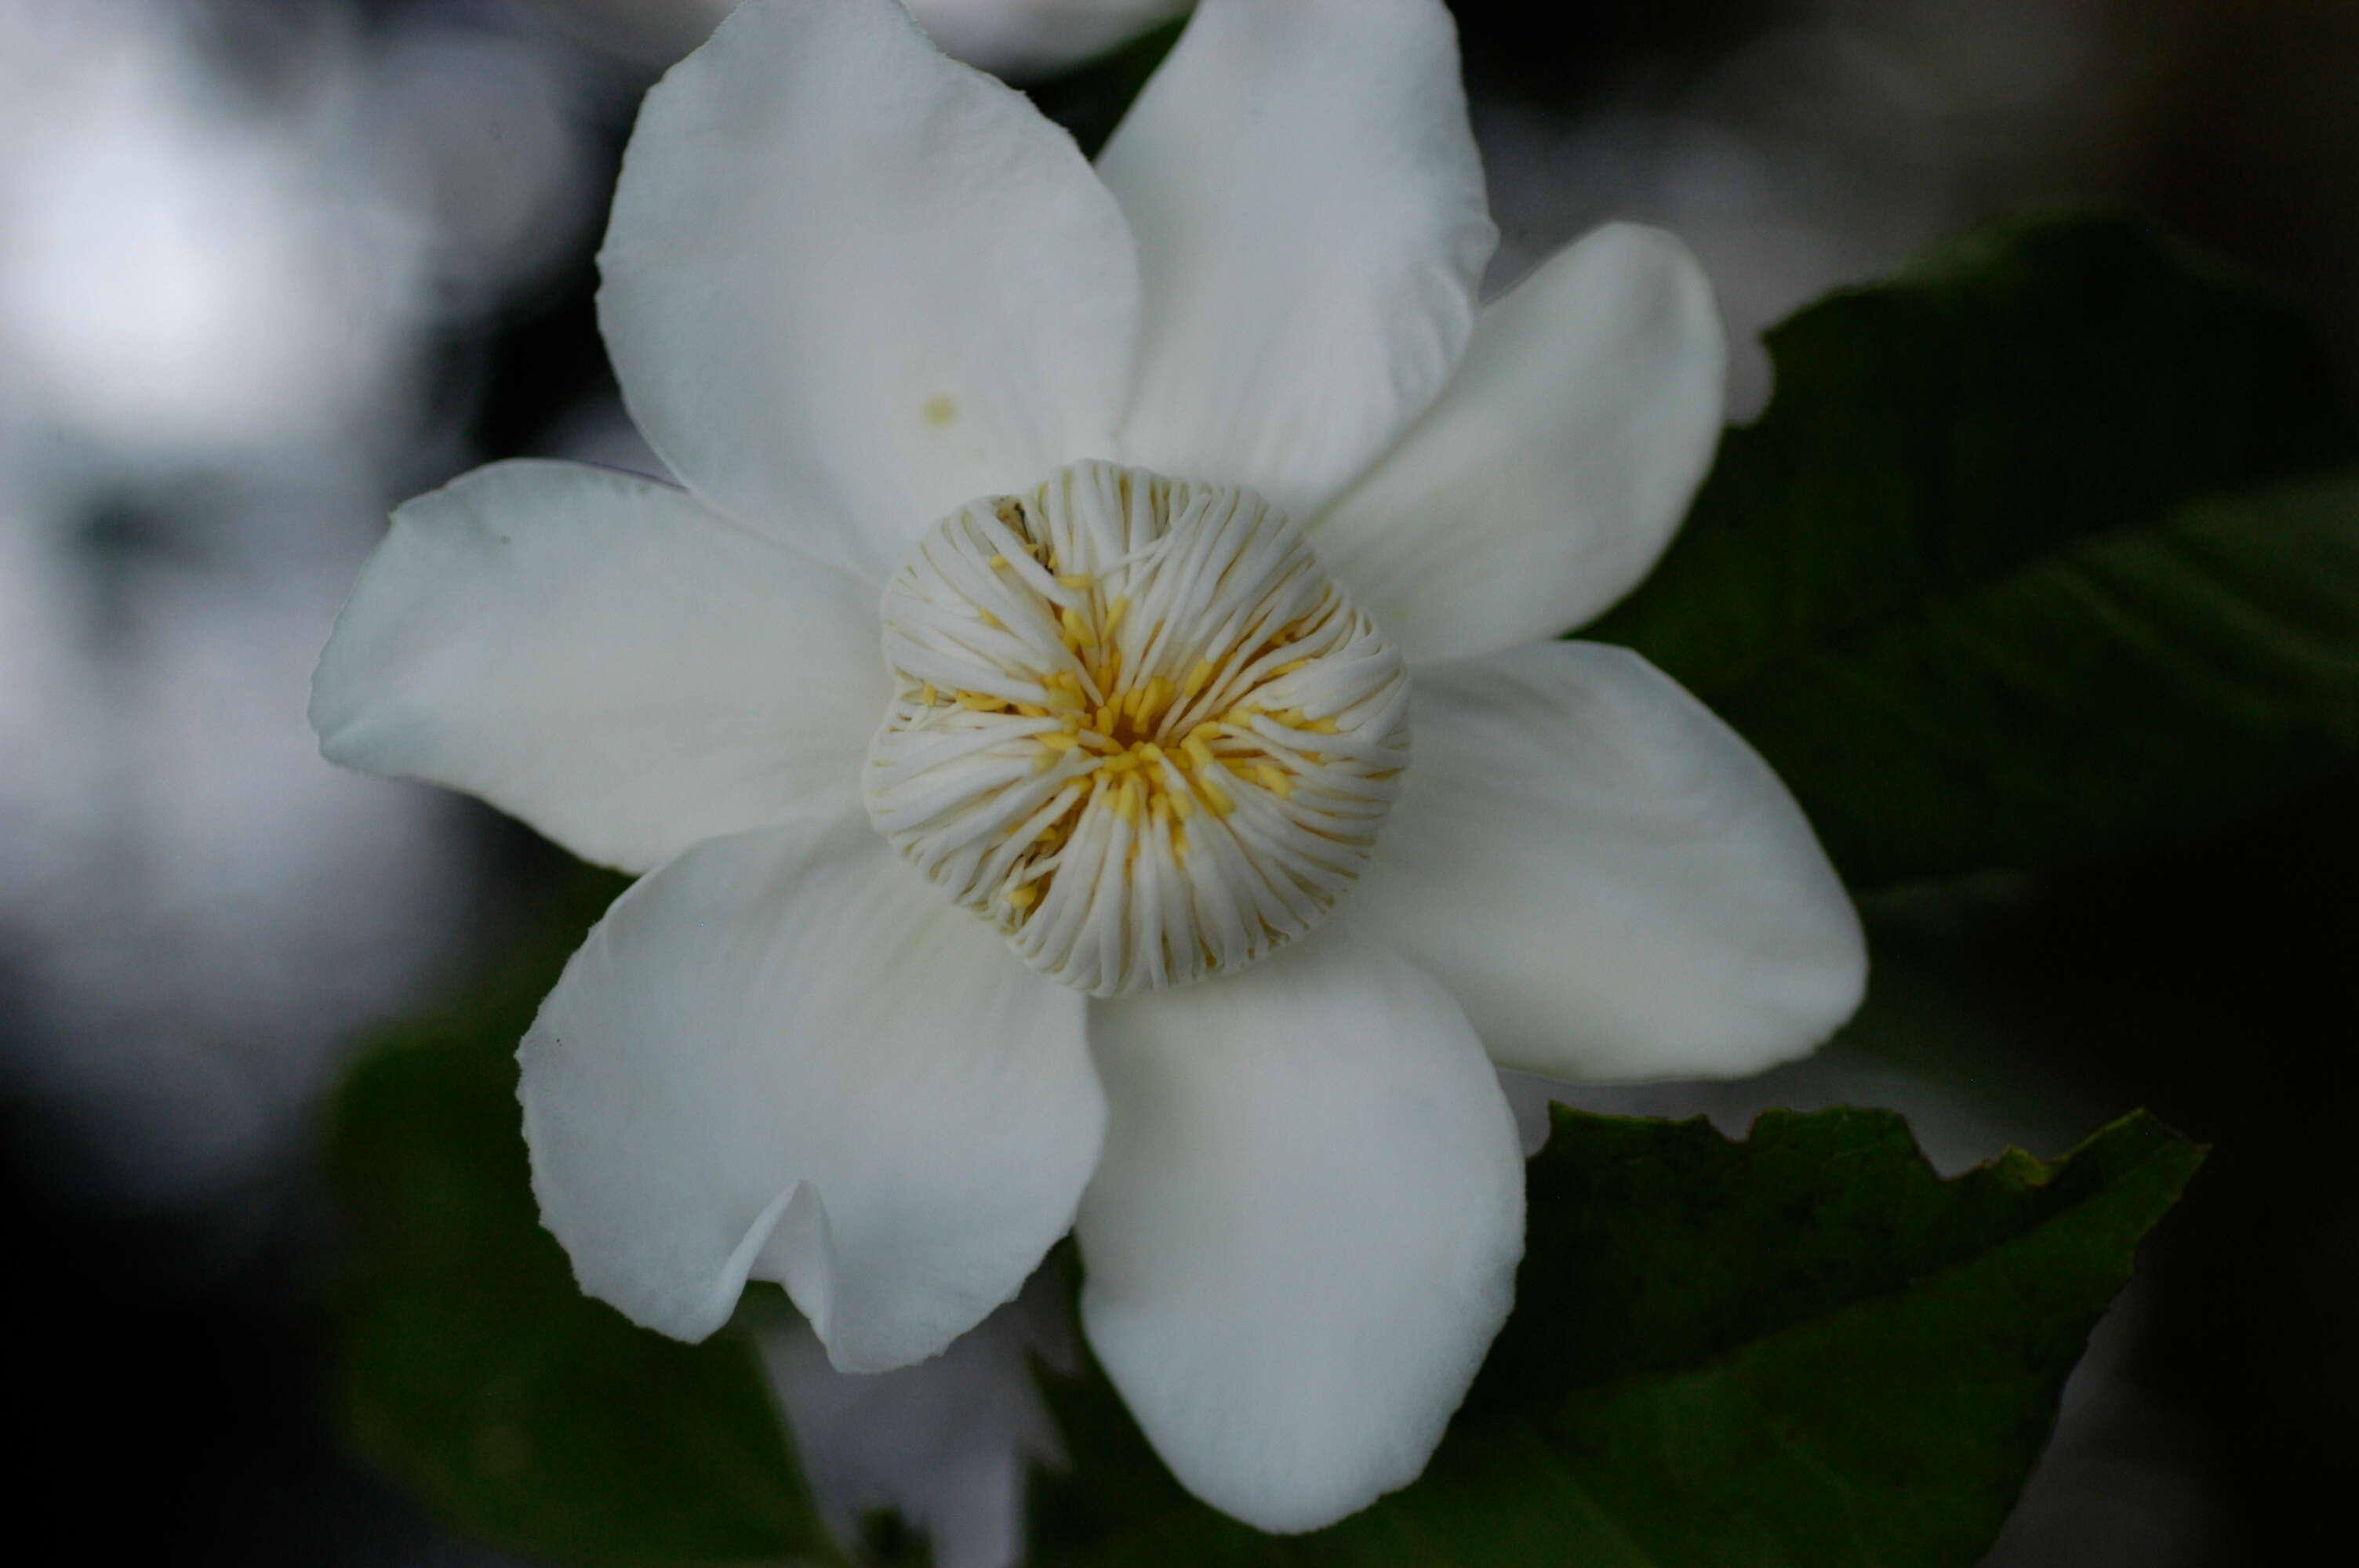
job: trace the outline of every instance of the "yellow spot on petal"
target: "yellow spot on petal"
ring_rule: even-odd
[[[956,400],[947,394],[937,394],[925,400],[920,408],[920,415],[926,424],[934,427],[945,427],[956,419],[960,411]]]

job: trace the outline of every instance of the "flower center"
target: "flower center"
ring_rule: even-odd
[[[992,919],[1027,964],[1076,989],[1109,997],[1234,971],[1314,928],[1365,863],[1408,759],[1408,682],[1398,652],[1321,568],[1299,529],[1253,492],[1090,461],[1061,470],[1031,493],[977,500],[933,525],[884,591],[885,654],[897,691],[870,751],[864,792],[874,826],[955,901]]]

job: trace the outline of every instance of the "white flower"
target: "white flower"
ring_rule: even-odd
[[[560,463],[499,463],[402,508],[322,658],[312,716],[331,758],[473,790],[588,858],[645,873],[576,954],[522,1047],[524,1117],[541,1211],[588,1289],[647,1325],[693,1339],[722,1325],[748,1277],[781,1281],[842,1369],[885,1369],[932,1355],[1014,1292],[1058,1236],[1078,1229],[1087,1336],[1158,1450],[1204,1499],[1266,1530],[1318,1527],[1418,1474],[1508,1308],[1522,1229],[1521,1163],[1493,1063],[1571,1079],[1742,1074],[1803,1053],[1851,1011],[1864,979],[1857,922],[1798,807],[1741,740],[1634,654],[1552,638],[1625,592],[1662,548],[1714,445],[1724,359],[1707,286],[1674,241],[1628,226],[1593,233],[1478,317],[1474,287],[1493,242],[1447,15],[1436,0],[1208,0],[1094,168],[1016,92],[941,57],[887,0],[754,0],[650,93],[630,146],[603,256],[602,325],[636,419],[687,490]]]

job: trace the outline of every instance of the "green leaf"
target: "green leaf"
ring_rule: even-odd
[[[2122,220],[2047,221],[2007,228],[1950,251],[1886,284],[1832,296],[1769,333],[1777,393],[1756,424],[1730,430],[1681,534],[1647,583],[1585,634],[1635,646],[1716,708],[1760,749],[1801,799],[1840,867],[1859,886],[1995,866],[2027,867],[2204,824],[2329,767],[2359,746],[2359,602],[2344,590],[2359,560],[2359,480],[2254,489],[2348,461],[2353,447],[2327,353],[2294,312]]]
[[[446,1024],[417,1031],[370,1051],[348,1077],[333,1111],[330,1170],[352,1230],[336,1293],[339,1394],[348,1430],[361,1449],[454,1527],[495,1543],[577,1564],[674,1564],[842,1560],[811,1505],[749,1345],[727,1333],[691,1346],[641,1330],[577,1289],[565,1256],[538,1221],[520,1132],[514,1047],[584,923],[562,923],[560,937]],[[602,876],[583,895],[594,909],[616,890]]]
[[[1050,1386],[1075,1467],[1036,1486],[1036,1563],[1065,1565],[1147,1560],[1211,1564],[1580,1564],[1583,1568],[1911,1568],[1974,1563],[2000,1528],[2051,1426],[2061,1386],[2097,1317],[2129,1275],[2136,1244],[2173,1203],[2202,1153],[2142,1113],[2111,1126],[2053,1165],[2017,1152],[1951,1182],[1937,1179],[1895,1114],[1864,1110],[1765,1114],[1744,1143],[1728,1141],[1700,1119],[1677,1123],[1591,1116],[1558,1108],[1552,1141],[1530,1164],[1528,1246],[1514,1314],[1422,1481],[1329,1530],[1301,1538],[1265,1538],[1193,1501],[1161,1470],[1103,1378]]]

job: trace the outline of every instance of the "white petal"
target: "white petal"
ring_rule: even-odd
[[[1798,806],[1760,757],[1701,704],[1634,653],[1596,643],[1552,643],[1418,672],[1411,719],[1417,758],[1351,912],[1388,935],[1447,982],[1501,1065],[1569,1079],[1745,1075],[1806,1054],[1853,1012],[1864,984],[1865,955],[1857,916]]]
[[[1103,1136],[1104,1104],[1085,1048],[1082,999],[1025,969],[986,924],[944,902],[862,822],[756,832],[704,843],[643,880],[620,899],[569,965],[523,1044],[521,1097],[542,1219],[570,1252],[582,1285],[642,1325],[687,1339],[706,1336],[728,1316],[747,1277],[781,1281],[843,1370],[882,1370],[932,1356],[1016,1292],[1049,1247],[1068,1228]]]
[[[1087,1274],[1081,1307],[1089,1339],[1150,1441],[1185,1486],[1212,1504],[1265,1530],[1316,1529],[1412,1480],[1421,1470],[1508,1310],[1522,1239],[1523,1186],[1516,1132],[1495,1076],[1463,1015],[1431,976],[1343,922],[1240,976],[1097,1007],[1091,1024],[1112,1110],[1104,1162],[1083,1203],[1078,1228]]]
[[[1099,167],[1137,236],[1146,301],[1137,390],[1123,436],[1126,460],[1180,476],[1252,485],[1299,519],[1317,510],[1382,449],[1437,394],[1463,349],[1474,318],[1476,283],[1495,241],[1459,76],[1454,27],[1438,0],[1205,0],[1105,149]]]
[[[627,153],[603,253],[600,321],[632,413],[656,450],[688,484],[738,520],[883,575],[934,518],[966,500],[1033,483],[1062,461],[1109,453],[1107,423],[1127,382],[1137,308],[1136,264],[1121,214],[1069,138],[1007,87],[940,55],[892,0],[750,1],[648,93]]]
[[[1560,254],[1484,312],[1456,377],[1420,423],[1311,530],[1321,557],[1417,663],[1470,657],[1559,633],[1589,622],[1628,591],[1660,557],[1709,465],[1721,430],[1727,350],[1708,279],[1679,241],[1658,231],[1620,223],[1598,230]]]
[[[892,1508],[909,1529],[926,1537],[933,1568],[1009,1568],[1023,1562],[1027,1486],[1036,1468],[1061,1465],[1065,1456],[1036,1375],[1043,1361],[1071,1372],[1077,1358],[1062,1271],[1043,1268],[1014,1302],[999,1309],[933,1360],[879,1374],[836,1372],[809,1325],[800,1323],[758,1334],[756,1346],[794,1440],[797,1458],[829,1530],[849,1548],[859,1542],[864,1516]]]
[[[703,838],[805,815],[857,811],[857,772],[886,698],[875,591],[861,581],[720,519],[688,493],[636,476],[566,463],[514,460],[479,470],[401,508],[343,611],[314,678],[310,717],[329,759],[365,772],[419,778],[476,794],[591,860],[642,871]]]

